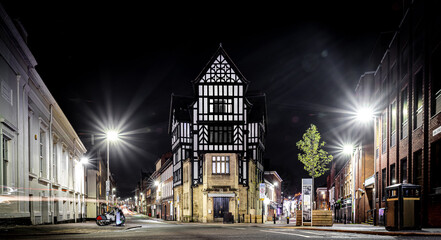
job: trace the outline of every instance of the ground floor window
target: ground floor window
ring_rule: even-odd
[[[6,136],[2,136],[2,173],[1,171],[2,177],[2,185],[4,186],[8,186],[8,172],[9,154],[9,141],[10,141]],[[3,187],[2,189],[4,189]]]

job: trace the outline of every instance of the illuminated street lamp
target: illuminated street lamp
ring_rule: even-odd
[[[352,144],[345,144],[343,147],[343,153],[347,155],[351,155],[353,153],[354,147]]]
[[[356,112],[356,114],[358,122],[363,123],[370,123],[373,119],[374,125],[374,146],[376,146],[376,124],[375,124],[378,118],[372,107],[360,107]],[[374,161],[374,167],[373,165],[374,173],[373,175],[374,179],[374,185],[372,193],[372,200],[373,220],[375,226],[376,220],[376,210],[375,212],[376,204],[376,200],[375,202],[376,197],[375,193],[377,189],[377,184],[375,179],[376,165],[376,158],[375,155],[373,159]],[[355,210],[354,212],[354,217],[355,215]],[[355,189],[355,184],[354,187]]]
[[[109,200],[110,182],[110,177],[109,158],[109,149],[110,141],[117,141],[118,139],[118,132],[114,130],[110,130],[106,132],[107,146],[107,177],[106,188],[106,192],[107,212],[109,209]]]
[[[368,107],[362,107],[364,108],[359,108],[356,113],[357,120],[360,122],[365,123],[366,123],[374,119],[374,112],[372,108]]]
[[[86,157],[82,157],[80,161],[80,162],[83,166],[87,164],[88,164],[88,158]]]

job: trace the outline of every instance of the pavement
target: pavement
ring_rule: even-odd
[[[441,236],[441,228],[423,228],[420,230],[386,230],[384,226],[375,226],[367,224],[351,224],[335,223],[331,226],[296,226],[295,221],[291,221],[288,225],[286,221],[276,221],[276,223],[272,222],[268,222],[260,225],[264,227],[287,228],[297,229],[304,230],[327,231],[338,232],[353,233],[366,234],[379,235],[400,236]]]
[[[58,235],[67,234],[80,234],[97,233],[113,231],[117,231],[126,230],[134,228],[140,228],[142,225],[132,224],[126,224],[122,226],[117,226],[114,224],[103,226],[98,226],[95,221],[85,221],[87,222],[75,223],[47,224],[41,225],[14,225],[0,226],[0,237],[5,236],[13,237],[18,236]]]
[[[115,226],[115,224],[104,226],[100,226],[96,225],[95,221],[85,221],[87,222],[75,223],[52,224],[40,225],[34,225],[26,226],[18,225],[0,226],[0,239],[3,236],[7,236],[11,237],[18,236],[58,235],[65,234],[78,234],[97,233],[115,231],[124,231],[130,229],[143,227],[141,225],[137,224],[128,223],[123,226]],[[378,235],[401,236],[441,236],[441,228],[424,228],[420,230],[409,230],[387,231],[384,227],[365,224],[350,224],[334,223],[333,226],[296,226],[295,220],[287,224],[286,220],[275,222],[275,225],[273,221],[268,221],[264,223],[241,223],[227,224],[230,225],[241,226],[251,226],[263,228],[286,228],[304,230],[327,231],[365,234]],[[171,224],[196,224],[219,225],[227,225],[222,223],[185,223],[174,221],[168,221],[139,214],[138,217],[144,218]]]

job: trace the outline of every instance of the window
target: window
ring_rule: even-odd
[[[414,62],[418,60],[418,59],[422,54],[424,50],[423,45],[423,29],[421,25],[421,23],[416,30],[415,33],[415,37],[413,43],[413,58]]]
[[[387,147],[386,148],[387,138],[387,111],[385,111],[382,115],[382,152],[383,154],[386,153]]]
[[[40,169],[39,174],[40,172],[39,177],[45,177],[46,173],[46,158],[45,160],[46,152],[46,148],[45,144],[46,138],[46,133],[42,130],[40,130],[39,145],[39,165]]]
[[[232,113],[232,105],[233,107],[232,100],[234,99],[209,99],[210,114],[211,113]]]
[[[401,93],[401,111],[400,109],[401,117],[401,139],[403,139],[407,137],[408,135],[408,93],[407,86]]]
[[[396,138],[395,140],[396,134],[396,121],[397,117],[396,110],[397,110],[396,105],[397,105],[395,100],[391,105],[391,109],[390,128],[390,141],[391,147],[394,146],[395,146],[396,142]]]
[[[395,164],[392,164],[390,167],[390,185],[396,184],[396,173]]]
[[[407,158],[403,158],[405,159],[401,159],[401,169],[400,182],[403,183],[407,183]]]
[[[408,72],[408,68],[409,56],[408,47],[407,45],[403,48],[401,56],[401,78],[404,78]]]
[[[386,168],[385,168],[383,169],[382,170],[382,177],[381,175],[382,179],[382,200],[385,201],[386,195],[387,178],[386,173]]]
[[[441,66],[441,49],[439,48],[433,55],[431,65],[431,73],[432,71],[431,79],[432,85],[431,83],[432,95],[432,116],[433,116],[441,112],[441,68],[438,66]]]
[[[228,174],[230,173],[229,164],[229,156],[213,156],[212,159],[212,173],[215,174]]]
[[[423,176],[422,172],[423,168],[422,150],[420,150],[414,153],[414,165],[415,163],[414,172],[414,179],[413,183],[417,185],[423,186]]]
[[[3,186],[7,186],[8,184],[8,172],[9,154],[9,139],[7,138],[3,134],[2,143],[2,161],[3,165],[2,170],[2,176]]]
[[[423,101],[423,91],[422,87],[423,77],[421,69],[416,75],[415,77],[414,100],[414,108],[415,106],[414,118],[415,122],[414,123],[414,129],[416,129],[422,126],[423,120],[422,122]]]
[[[231,144],[233,141],[233,130],[232,126],[209,126],[209,143],[213,144],[214,143],[218,143]]]

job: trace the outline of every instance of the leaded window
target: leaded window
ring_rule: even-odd
[[[229,156],[212,156],[212,173],[215,174],[229,174],[230,172],[230,167],[229,162],[230,164],[230,160]]]
[[[231,99],[209,99],[209,107],[210,113],[232,113],[233,111],[233,99],[229,98]]]
[[[233,130],[232,126],[209,126],[209,143],[214,144],[222,143],[227,144],[232,144],[233,142]]]

